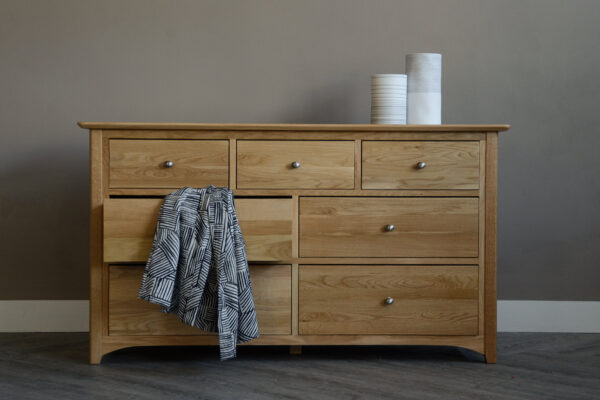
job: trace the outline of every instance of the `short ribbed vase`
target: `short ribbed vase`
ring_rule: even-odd
[[[406,124],[407,86],[407,76],[404,74],[377,74],[372,76],[371,81],[371,124]]]

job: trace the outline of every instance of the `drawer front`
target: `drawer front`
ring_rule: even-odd
[[[103,252],[104,262],[143,262],[147,261],[151,248],[162,199],[122,199],[114,198],[105,200],[104,209],[104,245]],[[253,199],[235,198],[236,211],[246,246],[248,261],[268,261],[285,260],[291,258],[292,246],[291,236],[292,224],[292,204],[291,199]]]
[[[478,266],[359,266],[355,265],[315,266],[302,265],[299,269],[299,333],[304,335],[319,334],[403,334],[426,335],[476,335],[478,331]],[[387,299],[393,299],[393,304],[386,304]]]
[[[311,197],[301,197],[300,202],[300,236],[299,249],[301,257],[478,257],[478,198],[435,198]]]
[[[216,186],[228,186],[229,172],[229,142],[225,140],[130,140],[112,139],[110,143],[109,188],[177,188],[185,186],[196,187],[202,187],[212,184]],[[169,162],[173,163],[170,167],[165,163]]]
[[[479,142],[472,141],[362,141],[362,189],[479,189]]]
[[[176,315],[168,314],[160,312],[160,306],[137,298],[141,282],[144,267],[139,265],[117,266],[113,265],[109,267],[109,335],[202,335],[207,333],[197,328],[187,325],[179,320]],[[251,265],[250,270],[250,275],[260,334],[291,334],[291,265]]]
[[[242,189],[354,189],[354,141],[274,141],[266,140],[262,141],[240,140],[237,144],[237,188]]]

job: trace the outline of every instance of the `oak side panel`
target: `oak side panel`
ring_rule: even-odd
[[[102,271],[103,267],[102,254],[102,231],[103,217],[102,213],[103,191],[103,183],[102,165],[103,156],[102,131],[91,130],[89,135],[90,143],[90,282],[89,338],[90,340],[90,347],[89,360],[90,364],[99,364],[103,355],[102,340],[103,327],[102,324],[103,317],[102,312],[103,296]]]
[[[109,196],[107,192],[109,188],[109,175],[110,159],[109,161],[110,153],[110,140],[103,132],[102,135],[102,181],[103,203]],[[103,263],[102,270],[102,332],[103,336],[108,335],[108,264]],[[102,226],[102,231],[105,229]]]
[[[498,132],[488,132],[486,140],[486,191],[485,196],[486,208],[485,215],[486,219],[485,224],[485,330],[485,354],[486,362],[491,363],[496,363],[497,357],[497,284],[496,280],[497,268],[497,165]]]
[[[485,166],[486,158],[486,143],[483,139],[480,143],[480,174],[479,217],[479,255],[478,259],[479,279],[479,335],[485,335],[485,208],[486,204],[485,199],[485,174],[486,170]]]

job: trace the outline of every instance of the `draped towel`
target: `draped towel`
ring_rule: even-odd
[[[160,210],[150,255],[144,270],[138,298],[161,305],[161,312],[176,314],[182,322],[209,332],[218,332],[221,361],[236,357],[236,344],[246,342],[259,336],[257,320],[249,275],[245,245],[235,210],[233,195],[230,189],[211,186],[199,189],[184,187],[166,196]]]

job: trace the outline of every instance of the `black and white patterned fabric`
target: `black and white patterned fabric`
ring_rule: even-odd
[[[219,333],[220,355],[222,361],[236,357],[236,344],[246,342],[259,336],[257,320],[249,275],[245,245],[235,211],[233,195],[230,189],[211,186],[199,189],[184,187],[166,196],[161,207],[150,255],[144,271],[138,298],[161,305],[161,312],[176,314],[181,321],[206,331]]]

